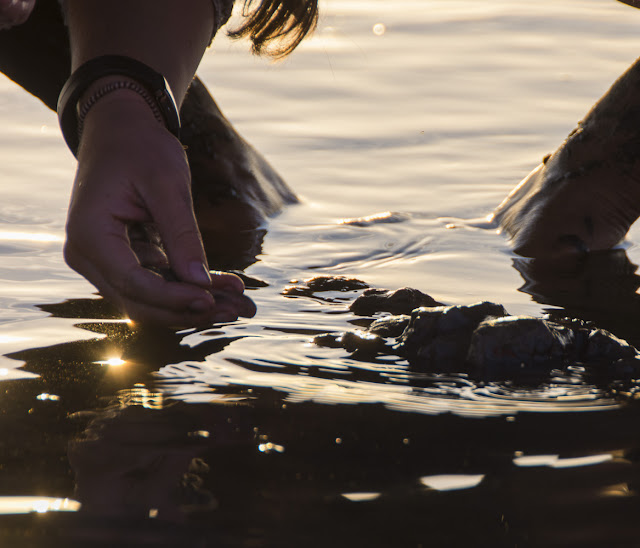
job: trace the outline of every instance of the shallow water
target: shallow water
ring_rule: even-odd
[[[609,0],[545,0],[520,6],[508,1],[325,1],[319,30],[292,58],[275,65],[250,57],[245,45],[219,39],[206,55],[199,73],[231,121],[273,164],[303,200],[270,222],[259,260],[245,272],[269,285],[249,290],[259,309],[254,319],[169,335],[135,330],[113,318],[88,283],[64,266],[61,256],[65,211],[75,163],[61,140],[54,115],[8,81],[0,81],[2,192],[0,207],[0,505],[0,530],[7,546],[91,545],[184,546],[636,546],[638,411],[633,399],[586,384],[561,382],[528,390],[498,385],[480,386],[464,378],[430,378],[412,373],[401,359],[356,360],[344,351],[310,344],[313,334],[354,328],[356,319],[346,308],[357,292],[291,298],[281,295],[287,283],[320,274],[354,276],[378,287],[414,286],[451,305],[490,300],[504,304],[510,313],[539,315],[558,306],[633,340],[638,338],[634,269],[623,256],[593,259],[580,279],[556,279],[532,274],[532,265],[516,259],[501,234],[450,219],[483,218],[528,171],[559,144],[600,95],[634,61],[640,46],[640,11]],[[342,220],[395,211],[398,222],[346,223]],[[639,262],[640,229],[634,228],[625,247],[630,264]],[[208,463],[208,474],[196,466],[185,476],[195,456]]]

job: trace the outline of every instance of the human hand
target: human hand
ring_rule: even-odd
[[[35,0],[0,0],[0,30],[8,29],[22,24],[27,21],[35,5]]]
[[[130,90],[118,90],[101,99],[86,116],[78,157],[79,162],[68,215],[65,257],[68,264],[95,285],[103,295],[115,303],[133,320],[182,327],[236,319],[239,315],[252,317],[256,307],[243,293],[244,286],[238,277],[220,273],[210,277],[192,206],[189,167],[182,147],[178,140],[159,124],[142,98]],[[172,271],[177,281],[169,281],[146,267]],[[157,234],[156,242],[140,235],[149,232]]]

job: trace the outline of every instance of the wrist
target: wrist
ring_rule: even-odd
[[[81,140],[85,120],[92,110],[100,102],[136,105],[152,114],[156,121],[164,127],[165,122],[161,112],[153,97],[148,90],[132,78],[116,75],[112,75],[97,79],[79,98],[76,106],[77,114],[77,126],[78,140]]]
[[[78,122],[79,110],[84,118],[97,102],[104,102],[109,95],[116,93],[118,98],[125,91],[137,93],[155,115],[159,112],[161,120],[169,131],[179,139],[180,121],[175,101],[166,80],[162,75],[143,63],[131,57],[115,55],[108,55],[95,58],[83,64],[68,79],[60,94],[58,105],[58,117],[64,138],[72,152],[76,155],[79,143]],[[85,103],[78,105],[81,98],[85,98]],[[105,81],[109,76],[115,79]],[[118,78],[120,83],[115,83]]]

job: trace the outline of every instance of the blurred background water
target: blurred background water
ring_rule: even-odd
[[[130,333],[123,322],[103,320],[93,287],[65,266],[61,252],[67,203],[75,162],[63,143],[54,114],[7,79],[0,81],[0,152],[2,181],[0,207],[0,408],[5,436],[0,463],[0,513],[32,512],[32,496],[46,510],[74,496],[73,485],[87,468],[93,471],[82,495],[89,501],[119,474],[80,448],[72,472],[65,454],[67,441],[82,429],[66,417],[117,399],[123,407],[165,412],[162,403],[169,395],[198,409],[199,420],[216,409],[218,452],[244,470],[258,467],[243,479],[217,479],[217,499],[241,501],[221,506],[215,520],[221,545],[248,546],[310,544],[302,524],[315,531],[319,545],[371,545],[352,531],[331,539],[301,518],[304,509],[330,520],[344,510],[343,503],[369,504],[373,516],[403,515],[407,526],[376,541],[382,546],[455,545],[498,546],[633,546],[632,525],[623,520],[638,507],[630,477],[638,474],[627,451],[638,447],[631,433],[636,416],[589,387],[522,392],[496,387],[437,386],[420,393],[407,378],[402,361],[366,365],[338,350],[320,349],[307,343],[312,334],[349,328],[345,300],[291,299],[280,294],[289,281],[321,274],[354,276],[378,287],[416,287],[451,305],[487,300],[503,303],[511,314],[541,314],[550,304],[519,289],[525,284],[504,237],[493,230],[449,220],[485,217],[547,153],[553,151],[640,51],[640,11],[611,0],[541,0],[537,2],[429,0],[325,0],[317,33],[285,61],[275,64],[250,56],[246,45],[218,36],[198,72],[232,123],[274,166],[303,200],[270,221],[258,261],[245,272],[269,285],[249,291],[259,308],[255,318],[160,340]],[[355,226],[342,220],[395,211],[400,222]],[[120,497],[101,504],[82,501],[92,516],[119,515]],[[117,445],[145,435],[118,430],[117,441],[96,447],[117,462]],[[463,517],[473,530],[457,544],[446,536]],[[632,264],[639,261],[638,228],[633,228],[625,251]],[[77,538],[109,538],[102,524],[83,527]],[[160,436],[140,443],[164,454],[176,448]],[[131,535],[139,545],[164,545],[147,530]],[[241,490],[257,485],[275,494],[260,501]],[[127,428],[165,420],[142,416],[123,419]],[[475,494],[434,499],[433,493],[447,493],[457,485]],[[509,471],[491,480],[496,454]],[[298,473],[309,480],[297,495],[292,488]],[[299,462],[309,457],[322,471],[308,472]],[[365,514],[349,515],[352,525],[365,528]],[[340,452],[343,438],[353,440],[351,453]],[[283,529],[279,534],[266,523],[268,513]],[[239,401],[256,403],[232,412],[229,405]],[[24,522],[22,531],[34,531],[40,522]],[[426,522],[422,511],[444,510]],[[182,432],[214,433],[209,426]],[[154,459],[139,457],[138,471]],[[283,419],[282,412],[293,405],[298,410]],[[250,519],[258,519],[254,529],[242,528]],[[167,382],[155,387],[150,373]],[[552,508],[567,521],[550,518]],[[119,524],[124,539],[132,531]],[[515,505],[518,517],[505,517]]]

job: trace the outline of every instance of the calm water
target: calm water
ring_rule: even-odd
[[[324,274],[355,276],[377,287],[413,286],[451,305],[493,299],[513,314],[538,314],[559,306],[639,343],[634,267],[640,260],[640,228],[632,229],[626,248],[613,258],[594,259],[578,279],[539,279],[510,252],[505,239],[494,231],[452,223],[450,219],[484,217],[526,173],[557,145],[640,52],[640,11],[610,0],[541,0],[525,4],[502,0],[326,0],[318,33],[287,61],[274,65],[248,55],[245,45],[220,38],[206,56],[199,73],[226,114],[245,137],[263,152],[303,200],[270,222],[260,257],[246,272],[267,285],[249,290],[259,309],[254,319],[169,335],[134,330],[112,317],[91,286],[65,266],[61,257],[65,212],[75,163],[64,146],[53,114],[10,82],[0,81],[2,196],[0,203],[0,452],[0,536],[3,546],[488,546],[637,546],[638,412],[636,404],[583,384],[558,384],[527,391],[503,386],[476,386],[460,379],[437,382],[416,379],[401,360],[356,361],[344,351],[310,345],[313,334],[355,328],[347,306],[357,293],[288,298],[280,294],[289,281]],[[341,220],[395,211],[402,222],[353,226]]]

